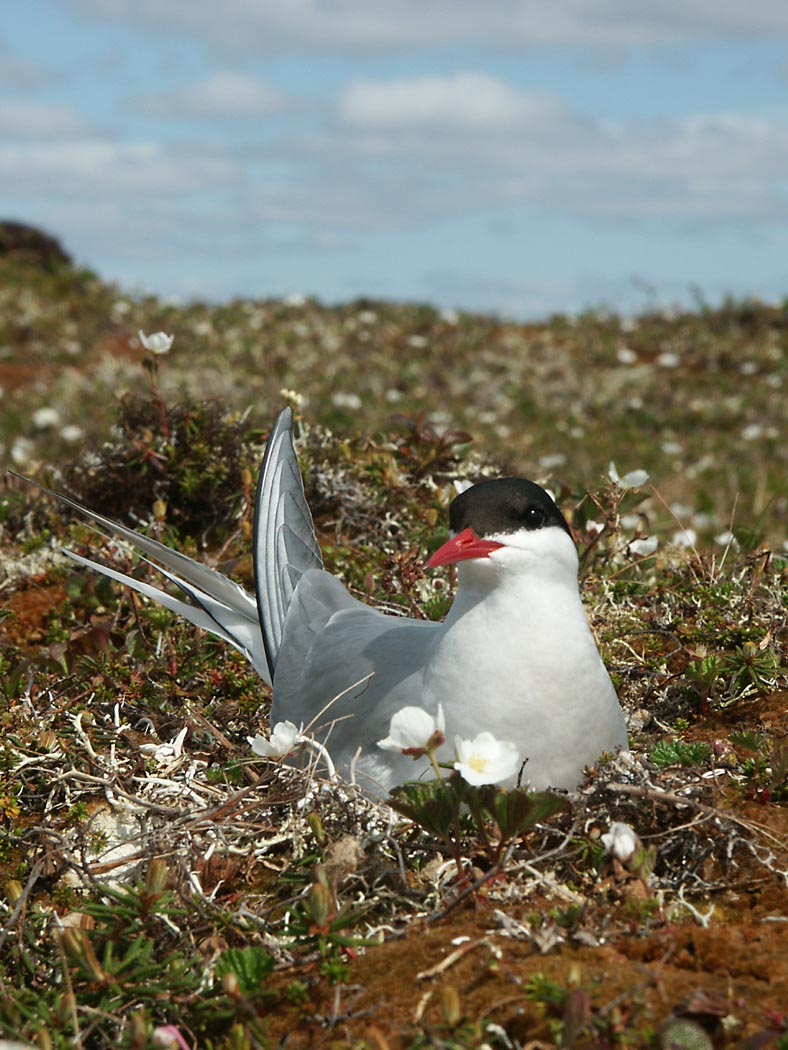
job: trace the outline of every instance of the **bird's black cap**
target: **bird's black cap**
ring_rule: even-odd
[[[571,537],[571,532],[563,515],[547,492],[535,483],[525,479],[505,477],[482,482],[473,486],[457,496],[450,506],[450,528],[456,534],[470,527],[476,535],[481,538],[493,535],[511,533],[524,529],[533,530],[556,526],[562,529]]]

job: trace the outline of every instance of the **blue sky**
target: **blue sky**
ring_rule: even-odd
[[[0,213],[50,229],[80,261],[128,288],[183,298],[312,294],[328,302],[364,297],[418,300],[524,318],[603,305],[629,311],[730,295],[782,299],[788,292],[788,7],[784,1],[638,0],[529,0],[226,0],[221,6],[194,0],[37,0],[8,4],[0,24]]]

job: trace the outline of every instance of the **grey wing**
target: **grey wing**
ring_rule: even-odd
[[[351,597],[340,582],[325,572],[306,572],[296,591],[289,611],[286,632],[275,677],[271,724],[287,719],[308,728],[317,738],[325,742],[338,769],[347,770],[359,745],[370,763],[380,756],[383,764],[375,767],[377,776],[394,761],[377,748],[377,741],[387,735],[392,715],[403,706],[423,703],[423,676],[430,649],[440,629],[440,624],[381,614]]]
[[[292,410],[288,407],[280,412],[270,433],[257,489],[254,528],[254,561],[256,594],[264,648],[268,666],[273,676],[282,642],[285,622],[295,588],[305,572],[312,569],[322,569],[322,560],[313,525],[293,444],[293,425]]]
[[[271,684],[272,674],[267,665],[255,599],[239,586],[221,574],[166,546],[86,507],[70,497],[42,485],[11,470],[13,476],[33,485],[77,512],[109,533],[118,536],[149,557],[154,568],[179,588],[195,605],[188,604],[157,588],[67,550],[66,554],[75,561],[118,581],[161,604],[233,645],[243,653],[264,680]]]

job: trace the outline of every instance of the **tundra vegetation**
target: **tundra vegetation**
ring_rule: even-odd
[[[252,585],[250,545],[255,480],[269,423],[286,400],[297,410],[297,449],[327,568],[365,601],[394,613],[440,618],[451,601],[451,576],[423,570],[425,559],[443,540],[453,481],[515,472],[550,486],[576,533],[588,616],[630,721],[632,759],[603,757],[575,795],[528,798],[484,787],[402,790],[392,811],[352,788],[254,753],[248,739],[269,734],[267,690],[241,656],[170,614],[62,557],[63,546],[143,575],[148,567],[35,490],[5,476],[0,502],[0,1035],[39,1047],[360,1048],[788,1048],[788,546],[788,443],[786,401],[788,306],[736,301],[683,313],[652,309],[631,320],[600,310],[527,325],[404,303],[359,302],[331,307],[301,298],[177,305],[115,288],[62,255],[12,251],[0,238],[0,451],[3,462]],[[174,335],[145,349],[138,332]]]

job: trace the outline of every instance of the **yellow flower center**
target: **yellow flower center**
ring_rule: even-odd
[[[482,755],[474,751],[470,756],[467,763],[470,769],[479,774],[485,773],[489,764],[489,760]]]

